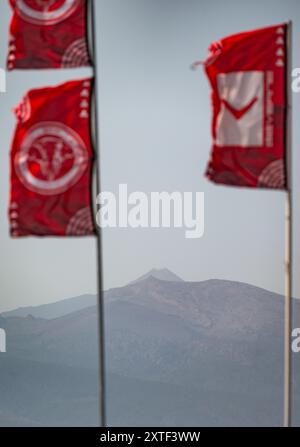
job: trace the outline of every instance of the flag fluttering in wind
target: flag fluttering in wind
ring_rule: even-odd
[[[287,24],[280,25],[234,35],[223,39],[211,45],[210,49],[211,53],[204,64],[212,89],[213,117],[212,127],[213,139],[213,145],[211,157],[206,174],[209,179],[215,182],[230,185],[263,188],[285,189],[287,184],[285,156],[286,136],[287,91],[286,77],[287,50],[286,46]]]
[[[11,233],[12,237],[19,237],[31,235],[42,236],[82,236],[95,234],[95,228],[93,218],[91,190],[93,161],[93,154],[90,130],[91,93],[93,86],[93,82],[90,78],[81,80],[71,81],[55,87],[42,88],[29,91],[21,103],[15,109],[18,122],[12,146],[11,157],[11,195],[9,212]]]
[[[8,70],[19,69],[65,68],[67,68],[91,65],[88,48],[87,29],[87,0],[9,0],[13,10],[13,14],[10,29],[9,51],[7,64]]]
[[[12,237],[18,238],[26,236],[95,236],[97,255],[98,311],[99,341],[99,413],[101,426],[106,427],[106,397],[104,324],[102,274],[102,251],[101,234],[93,218],[92,193],[92,182],[93,170],[95,166],[95,190],[100,194],[100,178],[99,153],[99,133],[97,125],[98,118],[96,44],[96,0],[9,0],[13,13],[10,29],[9,47],[7,65],[8,70],[21,69],[54,69],[92,66],[93,78],[66,82],[58,86],[30,90],[15,110],[18,121],[11,149],[11,189],[9,211],[10,233]],[[89,50],[89,37],[91,38],[93,61],[91,60]],[[88,19],[88,6],[91,15]],[[93,104],[92,108],[92,96],[94,90]]]

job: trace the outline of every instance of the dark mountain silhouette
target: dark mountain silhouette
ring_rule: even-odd
[[[217,425],[278,426],[282,424],[283,340],[284,300],[281,296],[250,285],[228,281],[212,280],[200,282],[167,281],[157,279],[150,275],[147,279],[105,292],[105,309],[108,379],[108,419],[110,425],[195,425]],[[7,397],[0,401],[0,425],[40,425],[94,425],[97,420],[97,380],[97,307],[91,306],[54,319],[12,316],[0,317],[0,326],[7,331],[7,354],[0,354],[0,393]],[[294,355],[294,425],[300,425],[300,355]],[[300,303],[295,299],[295,326],[300,327]],[[48,390],[42,398],[43,410],[38,412],[38,397],[44,388]],[[83,409],[77,408],[77,403],[83,400]],[[54,413],[55,404],[59,406],[60,412]],[[19,390],[16,398],[15,389]]]

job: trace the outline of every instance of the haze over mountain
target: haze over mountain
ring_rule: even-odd
[[[15,316],[21,316],[25,317],[29,315],[39,318],[43,318],[48,319],[57,318],[87,307],[92,306],[97,304],[97,299],[96,295],[87,294],[76,297],[62,300],[53,303],[45,304],[38,306],[30,306],[22,307],[9,311],[0,313],[0,316],[4,317]],[[181,278],[166,268],[161,269],[153,269],[131,283],[131,285],[144,280],[151,277],[167,281],[183,281]]]
[[[148,275],[146,279],[107,291],[105,295],[106,347],[108,376],[108,425],[190,426],[213,425],[279,426],[282,422],[283,342],[284,297],[250,285],[230,281],[212,280],[199,282],[167,281]],[[30,316],[22,317],[14,315],[0,316],[0,326],[7,332],[7,354],[0,354],[0,425],[97,425],[97,368],[98,364],[97,339],[97,306],[88,306],[57,318],[47,319]],[[300,358],[294,355],[294,425],[300,425]],[[295,300],[295,326],[300,324],[300,302]]]
[[[177,275],[172,272],[168,269],[166,268],[162,268],[164,269],[152,269],[147,273],[143,275],[137,279],[131,282],[130,284],[134,284],[136,283],[144,280],[151,277],[161,280],[168,281],[182,282],[183,280]]]
[[[57,318],[64,315],[68,314],[87,307],[96,305],[96,295],[86,294],[80,296],[66,299],[52,303],[36,306],[32,306],[22,307],[9,311],[1,313],[0,316],[5,317],[23,317],[32,316],[38,318],[43,318],[48,319]]]

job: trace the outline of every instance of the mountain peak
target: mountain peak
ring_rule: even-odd
[[[166,268],[161,269],[157,269],[153,268],[148,272],[130,283],[130,284],[134,284],[145,280],[152,277],[153,278],[164,281],[183,282],[183,279],[182,279],[177,275]]]

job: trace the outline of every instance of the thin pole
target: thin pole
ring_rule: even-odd
[[[98,327],[99,365],[99,405],[100,427],[106,427],[106,391],[105,368],[105,337],[104,314],[103,278],[102,259],[102,239],[100,226],[97,226],[97,261],[98,269],[97,273],[98,287]],[[91,34],[93,54],[94,82],[94,138],[95,154],[96,176],[96,183],[97,195],[101,192],[100,169],[100,146],[99,123],[98,94],[97,60],[96,31],[96,12],[94,0],[90,0],[91,7],[90,11],[91,15]]]
[[[285,275],[285,324],[284,347],[284,427],[290,427],[292,423],[292,355],[291,351],[292,313],[292,97],[291,84],[292,62],[292,22],[290,21],[287,27],[287,103],[286,130],[287,139],[286,144],[287,158],[286,156],[287,166],[287,185],[286,208],[286,232]]]

